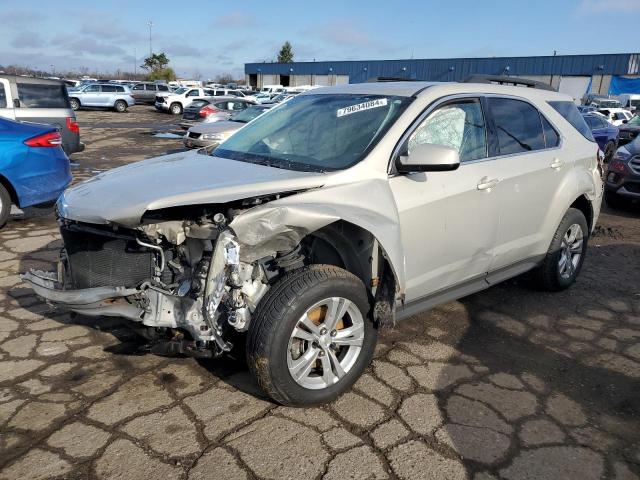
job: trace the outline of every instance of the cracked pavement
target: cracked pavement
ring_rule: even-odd
[[[523,277],[411,318],[381,334],[374,362],[352,390],[331,404],[307,409],[286,408],[269,402],[252,381],[243,360],[227,358],[210,361],[158,357],[140,351],[141,342],[120,319],[93,319],[50,309],[19,281],[18,273],[32,267],[50,269],[61,243],[51,211],[36,211],[14,216],[0,234],[0,479],[88,478],[241,479],[359,478],[364,479],[599,479],[632,480],[640,476],[640,210],[614,212],[605,208],[577,284],[565,292],[551,294],[533,290]],[[181,148],[180,139],[152,137],[150,130],[171,131],[174,118],[153,112],[151,107],[137,106],[124,115],[108,112],[78,112],[87,151],[73,156],[76,178],[88,178],[97,171]]]

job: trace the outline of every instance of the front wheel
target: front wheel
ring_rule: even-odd
[[[75,98],[71,98],[70,101],[71,108],[75,111],[79,110],[81,105],[79,100]]]
[[[559,291],[567,288],[576,281],[581,269],[586,252],[589,232],[586,218],[580,210],[570,207],[565,214],[557,229],[545,258],[542,263],[534,272],[537,284],[543,289],[551,291]]]
[[[122,113],[126,112],[127,108],[127,104],[126,102],[122,100],[119,100],[115,102],[114,107],[115,111]]]
[[[371,361],[377,339],[377,330],[368,315],[370,307],[367,293],[363,282],[345,270],[330,265],[312,265],[292,272],[277,282],[264,296],[252,320],[247,341],[247,357],[249,368],[265,392],[281,404],[293,406],[313,405],[330,401],[351,387]]]
[[[183,108],[182,110],[182,106],[180,103],[174,102],[176,103],[171,104],[170,109],[171,114],[175,115],[179,115],[182,114]]]

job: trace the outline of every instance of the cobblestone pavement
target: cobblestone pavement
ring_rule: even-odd
[[[140,341],[117,319],[94,320],[51,310],[21,284],[17,273],[31,267],[49,268],[61,244],[52,215],[17,215],[0,233],[0,479],[86,478],[239,479],[365,478],[436,479],[639,479],[640,463],[640,212],[604,212],[578,283],[568,291],[551,295],[533,290],[521,278],[412,318],[382,333],[375,361],[355,387],[332,404],[310,409],[285,408],[268,402],[251,380],[243,363],[232,359],[209,361],[163,358],[139,352]],[[80,112],[87,151],[77,156],[82,178],[94,170],[179,148],[179,140],[151,137],[149,128],[101,127],[97,122],[103,112]],[[128,116],[168,124],[174,120],[138,107]],[[120,121],[116,114],[103,113],[110,122]]]

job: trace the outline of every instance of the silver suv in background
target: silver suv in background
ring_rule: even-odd
[[[75,113],[71,107],[65,84],[61,81],[55,80],[0,74],[0,116],[18,121],[41,123],[53,125],[59,129],[62,137],[62,147],[68,155],[85,150],[84,145],[80,140],[80,130]]]
[[[136,104],[129,86],[121,85],[110,83],[91,83],[76,90],[69,91],[69,95],[71,106],[75,111],[85,107],[96,108],[104,108],[113,109],[118,112],[126,112],[127,108]]]
[[[57,203],[64,246],[57,272],[31,271],[22,277],[40,296],[84,315],[128,317],[151,341],[151,352],[212,358],[245,346],[248,366],[265,392],[284,405],[307,405],[330,401],[352,386],[373,358],[379,327],[483,289],[530,270],[539,286],[553,292],[570,287],[579,275],[600,210],[602,191],[599,149],[571,97],[523,80],[529,88],[477,82],[469,83],[388,82],[342,85],[305,92],[254,119],[217,147],[209,158],[200,151],[181,152],[112,169],[66,191]]]
[[[131,86],[132,95],[136,103],[141,104],[141,103],[154,104],[156,96],[158,92],[164,92],[168,93],[171,91],[168,85],[151,82],[140,82]]]

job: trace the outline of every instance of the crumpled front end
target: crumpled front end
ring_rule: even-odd
[[[170,221],[150,224],[131,229],[61,220],[61,232],[64,244],[56,272],[30,271],[21,277],[37,294],[53,304],[84,315],[124,317],[153,332],[156,340],[151,351],[168,354],[180,353],[198,356],[212,356],[230,350],[231,344],[225,340],[227,330],[232,327],[240,331],[247,330],[250,315],[269,286],[266,276],[258,263],[248,264],[239,260],[239,245],[223,214],[216,214],[214,219],[204,216],[198,221]]]

